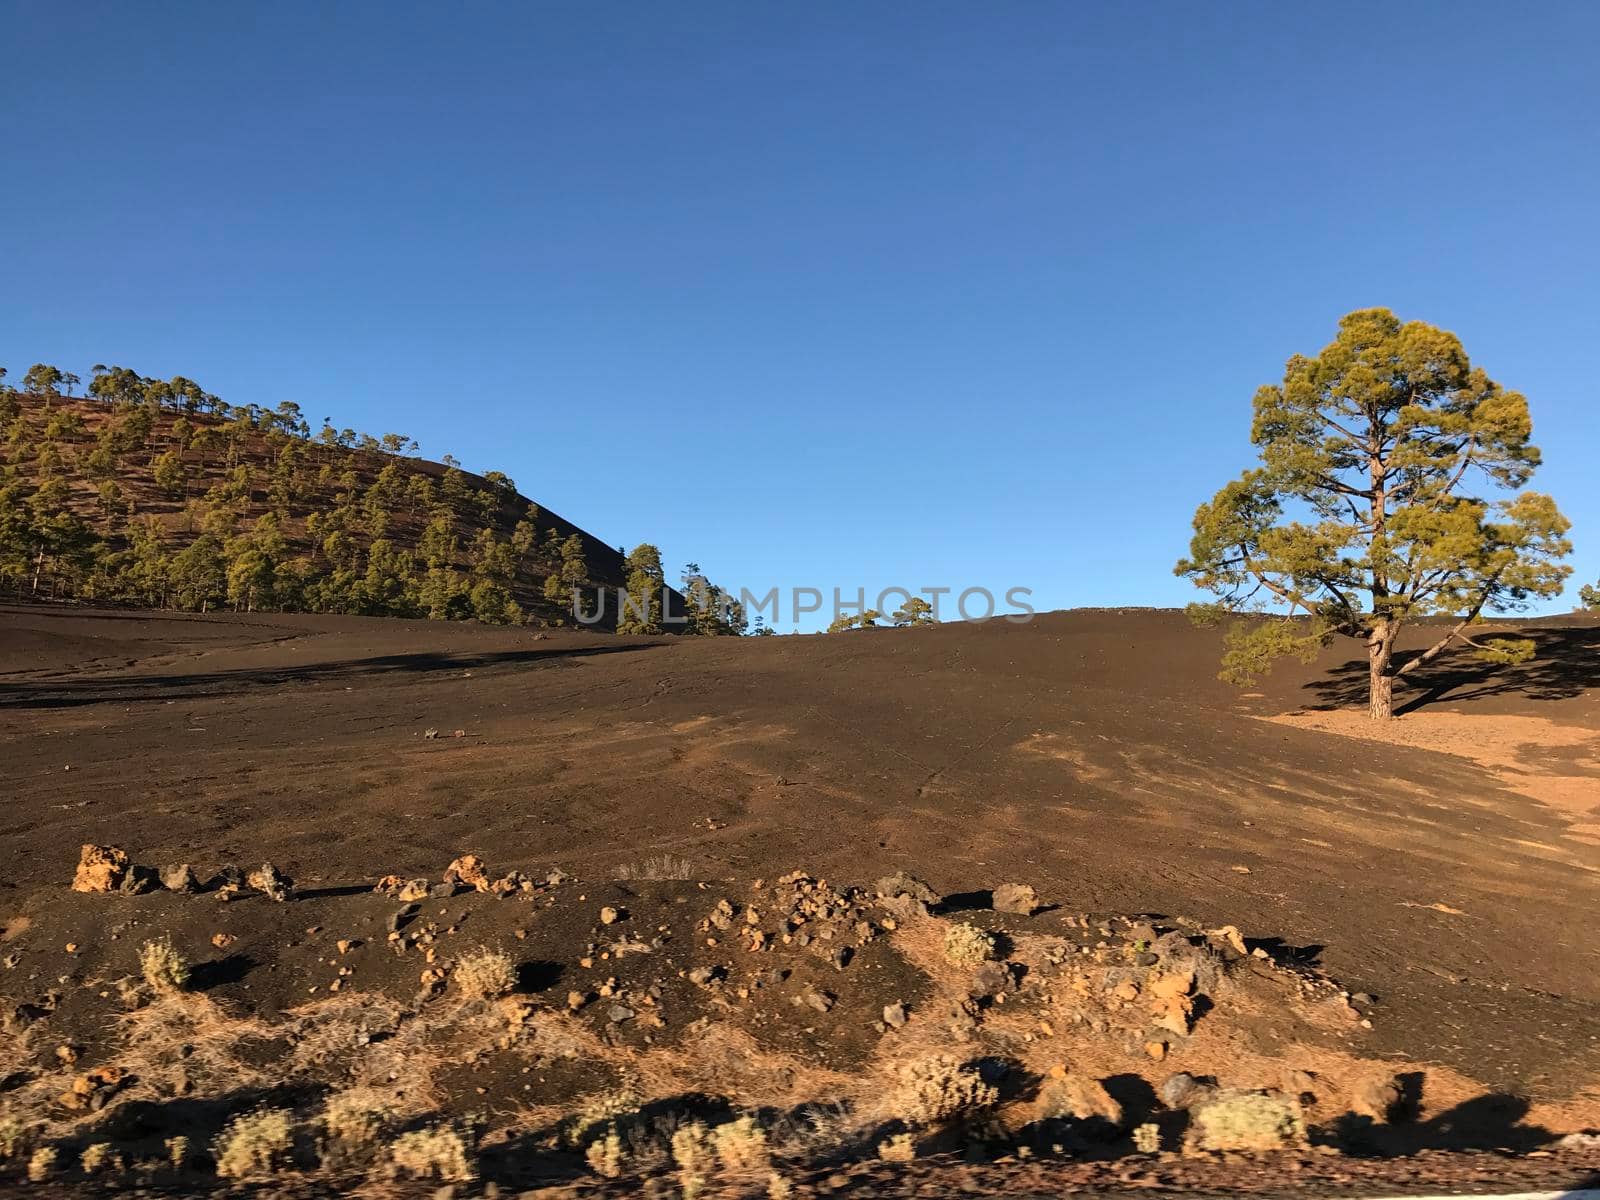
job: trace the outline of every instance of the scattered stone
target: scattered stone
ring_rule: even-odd
[[[621,914],[617,908],[609,905],[601,908],[599,915],[600,922],[604,925],[610,925],[615,923],[621,918]]]
[[[974,998],[993,998],[1002,996],[1010,990],[1014,981],[1010,969],[1004,962],[988,961],[977,967],[967,993]]]
[[[521,872],[513,871],[502,877],[491,882],[489,892],[497,898],[504,898],[520,891],[531,891],[534,885]]]
[[[906,1006],[901,1001],[883,1006],[882,1015],[883,1023],[890,1028],[897,1029],[901,1028],[907,1023],[908,1015]]]
[[[246,883],[275,902],[285,902],[288,898],[292,882],[285,876],[270,862],[265,862],[248,874]]]
[[[1220,928],[1207,931],[1209,937],[1226,945],[1236,953],[1242,956],[1248,954],[1248,948],[1238,928],[1232,925],[1228,925]]]
[[[439,730],[435,727],[427,727],[423,734],[424,738],[430,740],[439,738]]]
[[[1041,907],[1037,893],[1030,885],[1009,883],[995,888],[992,894],[992,906],[995,911],[1030,916]]]
[[[697,986],[707,986],[716,981],[721,975],[721,967],[701,967],[690,970],[687,975],[688,981]]]
[[[158,873],[154,869],[136,864],[130,864],[117,891],[124,895],[143,895],[155,890],[159,885]]]
[[[588,997],[585,993],[573,990],[568,992],[566,999],[567,1008],[571,1011],[575,1012],[584,1007],[588,1001]]]
[[[219,932],[210,939],[214,947],[221,949],[225,949],[236,941],[235,936],[224,932]]]
[[[1354,1088],[1350,1098],[1351,1111],[1379,1122],[1388,1122],[1398,1113],[1403,1099],[1403,1091],[1399,1082],[1394,1076],[1366,1080]]]
[[[406,922],[415,917],[419,910],[415,904],[408,904],[390,915],[387,924],[388,932],[398,932]]]
[[[452,861],[444,874],[443,881],[448,884],[459,884],[470,887],[479,892],[490,892],[491,882],[483,862],[477,855],[467,854],[459,857]]]
[[[614,1004],[608,1010],[608,1019],[613,1024],[621,1024],[635,1017],[636,1013],[633,1009],[621,1004]]]
[[[159,870],[160,884],[168,891],[189,894],[200,891],[200,880],[189,863],[167,865]]]
[[[902,870],[878,880],[873,888],[880,899],[898,903],[889,905],[894,910],[919,910],[925,913],[929,907],[939,904],[942,897],[924,882]]]
[[[836,998],[832,993],[818,990],[808,984],[804,991],[792,997],[792,1003],[797,1006],[809,1007],[820,1013],[828,1013],[834,1005]]]
[[[62,1107],[77,1111],[99,1111],[116,1092],[128,1077],[123,1069],[111,1066],[97,1068],[77,1077],[69,1090],[57,1098]]]
[[[116,847],[85,844],[81,847],[80,858],[72,885],[73,891],[109,893],[120,888],[128,872],[129,860],[125,852]]]
[[[0,1022],[0,1026],[7,1034],[19,1034],[30,1026],[49,1015],[49,1009],[30,1003],[22,1003],[7,1008]]]
[[[1101,1132],[1108,1133],[1117,1131],[1123,1125],[1123,1113],[1120,1105],[1106,1090],[1102,1083],[1089,1077],[1064,1071],[1058,1075],[1054,1073],[1041,1084],[1037,1102],[1039,1116],[1046,1119],[1069,1119],[1100,1127]]]
[[[1197,1102],[1210,1098],[1217,1090],[1214,1085],[1185,1072],[1179,1072],[1168,1077],[1157,1090],[1163,1105],[1172,1110],[1185,1109]]]

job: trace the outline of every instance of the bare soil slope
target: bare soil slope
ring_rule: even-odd
[[[771,876],[799,867],[837,879],[865,881],[902,866],[953,892],[1021,878],[1071,908],[1180,914],[1290,940],[1356,990],[1381,996],[1374,1047],[1451,1064],[1494,1085],[1548,1096],[1600,1075],[1600,958],[1592,934],[1600,866],[1590,812],[1539,803],[1507,776],[1460,756],[1366,741],[1256,719],[1342,700],[1347,653],[1278,674],[1262,692],[1242,695],[1215,680],[1216,638],[1166,611],[1088,611],[1045,615],[1034,622],[777,639],[635,639],[356,618],[142,615],[25,609],[0,612],[0,735],[6,767],[7,904],[66,882],[79,842],[129,843],[143,861],[277,861],[296,877],[334,884],[433,872],[461,851],[478,850],[497,865],[602,876],[657,854],[679,855],[708,877]],[[1537,718],[1578,732],[1556,768],[1600,805],[1593,745],[1600,727],[1600,627],[1578,619],[1539,626],[1540,661],[1500,675],[1449,662],[1426,681],[1434,712]]]
[[[799,869],[843,886],[907,869],[948,895],[947,910],[984,912],[998,883],[1029,882],[1052,908],[1022,929],[1071,932],[1071,914],[1151,914],[1198,929],[1234,925],[1277,965],[1321,971],[1361,998],[1350,1023],[1319,1033],[1275,1025],[1270,1013],[1232,1030],[1227,1052],[1367,1063],[1426,1068],[1453,1104],[1477,1090],[1495,1099],[1487,1115],[1509,1129],[1526,1116],[1561,1130],[1600,1124],[1600,955],[1592,930],[1600,888],[1600,623],[1576,617],[1522,625],[1542,646],[1538,662],[1499,673],[1448,657],[1418,684],[1419,715],[1454,722],[1441,750],[1414,744],[1420,719],[1373,740],[1365,728],[1335,732],[1360,666],[1344,647],[1244,694],[1215,681],[1218,639],[1169,611],[1077,611],[1010,623],[766,639],[629,638],[438,623],[302,616],[198,616],[0,608],[0,740],[5,792],[0,919],[32,968],[69,939],[91,942],[118,908],[161,898],[82,897],[66,892],[80,843],[120,844],[143,863],[276,863],[297,880],[301,903],[227,905],[226,927],[251,945],[246,960],[221,955],[207,994],[274,1012],[297,1001],[322,961],[310,933],[359,919],[377,941],[390,902],[356,894],[386,875],[433,877],[465,851],[542,880],[553,867],[577,879],[583,913],[549,957],[576,954],[601,902],[663,919],[681,895],[605,882],[652,873],[670,855],[680,876],[742,888]],[[857,1037],[885,997],[875,990],[839,1003],[858,1007],[837,1044],[820,1039],[818,1068],[848,1073],[867,1051]],[[221,918],[168,896],[138,920],[202,940]],[[520,917],[489,902],[472,936],[509,936]],[[132,947],[82,947],[108,975]]]

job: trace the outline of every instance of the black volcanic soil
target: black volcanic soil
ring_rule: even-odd
[[[689,861],[697,879],[750,881],[800,869],[833,881],[864,883],[902,867],[980,906],[985,888],[1022,879],[1066,912],[1183,914],[1206,926],[1227,924],[1375,999],[1351,1052],[1443,1067],[1532,1103],[1595,1102],[1600,1074],[1600,952],[1594,936],[1600,865],[1593,811],[1540,803],[1514,778],[1464,757],[1348,738],[1261,719],[1303,708],[1357,703],[1361,666],[1350,643],[1243,694],[1215,680],[1219,638],[1171,612],[1128,610],[1046,614],[1033,622],[765,639],[628,638],[437,623],[278,615],[191,616],[0,607],[0,757],[5,785],[0,907],[11,940],[147,917],[178,898],[86,898],[66,892],[80,843],[117,843],[142,862],[277,863],[314,895],[269,922],[257,900],[225,915],[254,961],[319,954],[313,936],[282,931],[330,924],[342,891],[389,874],[434,877],[463,851],[540,877],[556,866],[581,881],[605,881],[662,854]],[[1529,745],[1529,770],[1553,770],[1600,806],[1600,624],[1578,618],[1525,624],[1542,646],[1538,662],[1499,674],[1448,657],[1411,697],[1513,744],[1524,717],[1576,732],[1560,762]],[[350,896],[346,922],[379,922],[393,905]],[[221,992],[270,994],[270,972],[217,981]],[[210,908],[189,920],[208,937],[225,913]]]

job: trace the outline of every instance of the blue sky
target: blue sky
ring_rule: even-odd
[[[1576,584],[1600,577],[1600,421],[1591,366],[1599,342],[1600,6],[954,3],[402,4],[0,4],[8,66],[1,76],[0,365],[119,363],[153,375],[187,374],[233,403],[297,401],[313,419],[417,436],[428,453],[510,473],[526,493],[613,543],[657,542],[673,569],[690,558],[735,587],[1031,586],[1036,606],[1185,603],[1194,590],[1171,575],[1196,504],[1248,463],[1248,399],[1294,353],[1321,349],[1344,311],[1376,304],[1453,329],[1497,380],[1528,393],[1547,465],[1536,478],[1574,521]]]

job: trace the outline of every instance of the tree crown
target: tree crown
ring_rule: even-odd
[[[1175,569],[1220,598],[1207,612],[1275,609],[1312,619],[1299,628],[1265,624],[1235,634],[1228,664],[1231,673],[1246,679],[1280,652],[1313,652],[1331,633],[1388,638],[1407,618],[1448,613],[1474,620],[1484,611],[1508,611],[1559,591],[1568,569],[1555,561],[1568,552],[1567,523],[1548,496],[1526,492],[1491,501],[1481,491],[1520,489],[1539,465],[1526,398],[1474,368],[1456,336],[1422,322],[1401,322],[1387,308],[1356,311],[1342,319],[1336,339],[1317,356],[1289,358],[1282,382],[1256,392],[1251,437],[1261,460],[1197,510],[1189,555]],[[1488,645],[1490,654],[1511,655],[1508,647]]]

